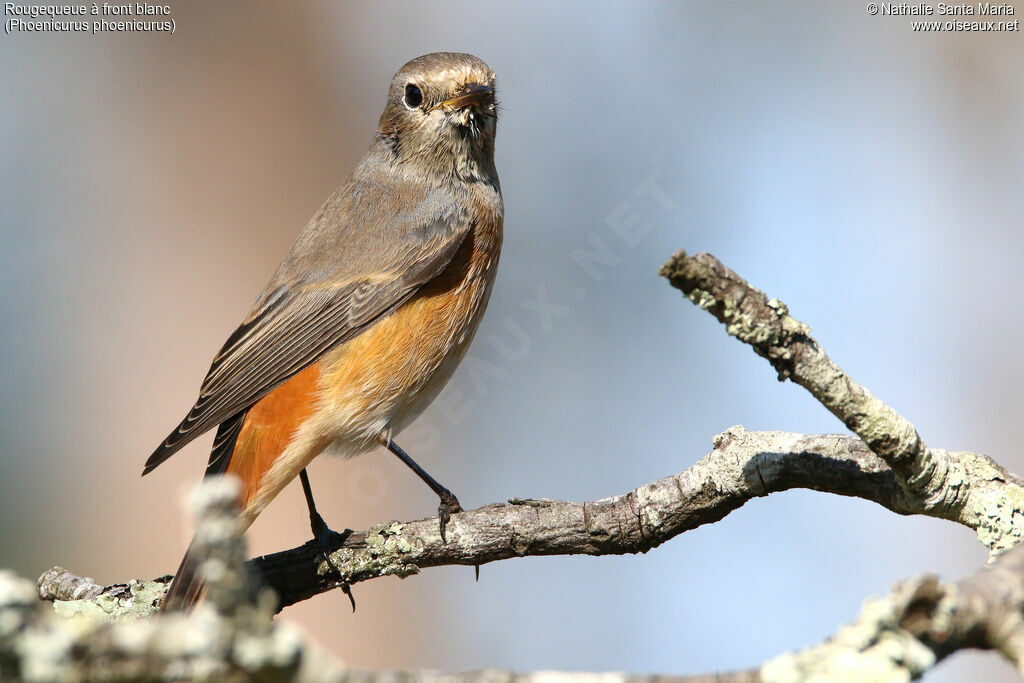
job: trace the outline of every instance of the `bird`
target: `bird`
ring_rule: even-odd
[[[200,435],[217,427],[205,475],[235,474],[241,482],[239,503],[241,525],[247,529],[279,492],[298,476],[307,502],[314,540],[324,545],[333,533],[316,509],[306,468],[322,452],[351,458],[382,444],[414,471],[439,496],[439,528],[444,541],[450,516],[462,510],[457,497],[420,467],[394,440],[441,391],[466,353],[490,299],[503,239],[504,206],[493,153],[498,115],[494,73],[483,60],[466,53],[440,52],[421,56],[404,64],[392,78],[383,112],[369,148],[349,178],[325,202],[300,233],[246,317],[215,356],[192,409],[144,463],[144,476]],[[161,606],[164,611],[188,610],[203,598],[204,585],[190,544]]]

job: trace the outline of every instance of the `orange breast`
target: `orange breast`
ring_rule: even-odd
[[[477,230],[466,238],[447,269],[398,309],[324,359],[323,384],[333,410],[352,417],[347,421],[354,435],[354,448],[358,448],[358,440],[376,427],[402,421],[408,412],[416,413],[436,394],[448,379],[468,347],[486,305],[495,274],[500,243],[500,226],[491,222],[492,230]]]
[[[252,406],[243,423],[227,471],[238,476],[242,481],[241,505],[244,509],[253,495],[258,491],[263,476],[288,445],[297,429],[316,411],[320,388],[321,367],[319,363],[315,363],[293,377]]]

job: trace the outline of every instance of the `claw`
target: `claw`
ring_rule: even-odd
[[[315,512],[310,512],[310,520],[314,535],[314,541],[319,547],[321,558],[338,577],[338,583],[344,593],[348,596],[351,603],[353,612],[355,612],[355,602],[350,585],[345,579],[343,574],[331,557],[330,550],[336,544],[342,541],[353,532],[349,528],[342,533],[336,532],[329,528],[320,515]]]
[[[463,509],[454,494],[445,489],[440,495],[441,500],[438,510],[440,533],[443,543],[447,544],[446,533],[446,528],[452,514],[462,512]]]
[[[446,529],[449,519],[450,521],[451,510],[449,505],[443,502],[439,506],[438,511],[440,535],[443,543],[447,544],[446,533]]]
[[[356,610],[356,606],[353,593],[351,588],[351,584],[345,579],[340,569],[334,562],[326,547],[321,546],[321,556],[323,560],[328,566],[338,577],[336,583],[349,598],[352,608],[353,614]]]
[[[333,547],[339,547],[349,535],[353,533],[349,528],[340,534],[331,530],[316,509],[307,472],[304,468],[299,475],[308,508],[313,541],[318,547],[323,560],[338,577],[337,583],[348,597],[355,612],[355,603],[350,584],[346,581],[345,576],[331,558],[330,551]]]
[[[463,509],[456,497],[446,488],[440,484],[421,467],[402,449],[392,440],[390,427],[386,427],[377,436],[377,441],[395,455],[430,487],[440,497],[440,504],[438,509],[439,529],[443,543],[447,543],[446,534],[446,528],[452,514],[462,512]]]
[[[352,591],[349,583],[343,581],[341,585],[342,590],[349,598],[351,605],[353,614],[356,610],[356,605]]]

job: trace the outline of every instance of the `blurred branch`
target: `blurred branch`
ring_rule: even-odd
[[[888,596],[866,602],[857,621],[842,628],[824,644],[796,653],[788,653],[766,663],[760,671],[765,681],[809,681],[840,680],[904,681],[919,677],[947,656],[960,649],[977,648],[998,650],[1024,675],[1024,547],[1018,546],[1002,554],[994,564],[955,584],[941,584],[935,575],[924,575],[898,584]]]
[[[207,599],[192,614],[172,613],[153,615],[167,580],[124,584],[101,589],[91,580],[59,568],[46,572],[38,582],[39,595],[54,602],[55,614],[46,612],[30,582],[0,571],[0,680],[96,680],[119,681],[149,680],[302,681],[343,681],[347,683],[457,683],[473,681],[512,683],[755,683],[761,679],[756,671],[700,676],[641,676],[553,672],[519,673],[489,670],[452,674],[417,671],[374,672],[351,669],[327,655],[293,626],[271,621],[275,597],[261,588],[244,559],[244,540],[235,508],[240,484],[231,476],[207,478],[189,498],[198,520],[193,548],[207,586]],[[131,618],[150,614],[148,619]],[[75,615],[88,618],[61,618]]]
[[[235,478],[212,478],[205,481],[189,499],[196,512],[200,568],[208,582],[208,600],[191,615],[172,614],[148,619],[132,618],[151,615],[162,596],[166,581],[134,582],[107,588],[95,597],[61,602],[60,598],[95,594],[95,583],[62,570],[50,570],[39,580],[38,591],[47,598],[58,600],[47,610],[30,582],[0,571],[0,680],[59,681],[214,680],[237,681],[264,680],[341,680],[344,669],[291,625],[272,623],[274,597],[268,590],[261,593],[246,571],[244,545],[235,507],[240,486]]]
[[[789,315],[786,305],[753,287],[711,255],[704,253],[691,256],[680,250],[659,272],[689,299],[726,325],[726,332],[749,345],[775,367],[781,382],[788,378],[802,386],[869,446],[894,472],[900,484],[914,500],[923,504],[925,514],[955,521],[976,530],[980,541],[986,545],[993,556],[1019,542],[1024,526],[1024,482],[984,455],[969,453],[951,453],[928,447],[908,420],[874,396],[833,362],[810,334],[809,327]]]
[[[543,671],[522,673],[496,670],[486,670],[456,673],[446,673],[426,671],[405,671],[383,672],[348,670],[345,677],[346,683],[759,683],[762,679],[757,671],[736,672],[690,676],[667,676],[663,675],[637,676],[618,673],[591,673]]]

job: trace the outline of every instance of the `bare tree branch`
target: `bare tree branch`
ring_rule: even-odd
[[[659,271],[675,287],[681,290],[690,300],[725,324],[728,333],[751,347],[777,370],[780,381],[790,379],[802,386],[855,433],[894,470],[902,486],[933,515],[958,522],[976,530],[980,541],[996,554],[1018,543],[1024,530],[1024,482],[984,455],[966,453],[952,454],[928,447],[910,422],[874,396],[833,362],[810,334],[810,327],[788,315],[788,308],[777,299],[770,299],[706,252],[691,257],[680,250]]]
[[[120,680],[155,678],[215,677],[223,680],[356,681],[360,683],[482,681],[593,683],[737,683],[839,680],[903,681],[917,677],[950,654],[964,648],[997,649],[1024,673],[1024,546],[1000,555],[993,565],[956,584],[943,584],[929,574],[898,584],[889,596],[867,602],[859,618],[821,646],[775,658],[756,671],[689,677],[543,673],[522,674],[491,670],[456,674],[421,672],[373,672],[348,669],[322,652],[286,624],[272,624],[265,596],[253,602],[253,583],[245,577],[237,525],[225,524],[227,511],[237,489],[212,480],[203,487],[219,487],[206,495],[198,530],[208,529],[212,517],[219,529],[202,547],[204,570],[217,604],[203,604],[192,616],[174,615],[148,619],[121,618],[83,622],[43,616],[30,583],[0,573],[0,624],[7,627],[0,635],[0,673],[40,679],[65,678]],[[128,600],[155,602],[155,595],[139,589]],[[763,469],[766,493],[776,477],[772,467]],[[853,481],[862,479],[871,467],[859,467],[851,471]],[[71,586],[81,582],[66,573],[58,585]],[[8,635],[32,632],[20,641]],[[86,599],[63,604],[94,603]],[[748,472],[748,479],[759,478],[755,472]],[[800,467],[810,472],[814,464]]]
[[[190,615],[164,614],[146,619],[133,618],[156,606],[163,582],[133,582],[94,598],[60,602],[61,593],[68,597],[95,593],[95,583],[63,571],[49,571],[40,582],[47,594],[57,598],[58,615],[86,615],[92,619],[70,619],[46,613],[31,583],[8,572],[0,572],[0,680],[138,680],[313,681],[443,683],[474,681],[520,683],[560,682],[575,683],[755,683],[760,678],[756,671],[692,677],[538,672],[524,674],[489,670],[459,674],[420,672],[370,672],[350,669],[322,652],[313,642],[287,623],[272,623],[273,595],[260,589],[245,567],[243,538],[235,508],[239,488],[237,479],[229,476],[208,478],[190,498],[198,519],[194,551],[207,584],[207,600]]]
[[[751,499],[798,487],[870,500],[902,515],[927,513],[898,484],[890,469],[856,437],[845,435],[807,435],[778,432],[749,432],[738,425],[715,437],[712,452],[686,470],[615,497],[584,502],[515,499],[505,504],[493,504],[451,516],[447,544],[441,540],[437,518],[405,522],[386,522],[367,530],[348,534],[329,555],[349,585],[388,575],[407,577],[425,568],[450,565],[474,566],[515,557],[555,555],[607,555],[645,552],[684,532],[721,519]],[[339,586],[338,576],[324,560],[319,546],[311,542],[297,548],[249,561],[250,571],[278,594],[282,608]],[[81,585],[95,586],[56,567],[40,579],[40,595],[46,599],[75,600]],[[124,593],[125,584],[106,588],[105,595]],[[167,584],[156,582],[150,589],[163,592]]]
[[[922,514],[954,521],[975,529],[993,557],[1018,542],[1024,520],[1024,482],[983,455],[929,449],[911,423],[869,393],[828,358],[804,324],[789,316],[784,303],[769,299],[707,253],[691,257],[680,251],[661,271],[672,283],[773,364],[781,377],[801,384],[859,436],[750,432],[736,426],[715,437],[712,451],[689,469],[615,497],[585,502],[515,499],[454,515],[448,527],[448,543],[441,542],[436,519],[386,523],[338,538],[327,563],[314,543],[244,563],[243,545],[231,505],[235,492],[228,483],[208,482],[194,503],[202,512],[197,532],[210,599],[192,616],[171,615],[147,620],[126,619],[154,612],[168,579],[101,587],[57,567],[40,578],[38,592],[60,615],[85,614],[97,617],[90,633],[68,632],[70,621],[29,615],[26,585],[0,573],[0,625],[15,625],[0,634],[0,679],[11,666],[79,666],[68,652],[83,659],[83,671],[118,677],[214,675],[228,679],[260,676],[268,680],[451,681],[471,680],[522,681],[557,678],[589,681],[594,675],[517,673],[494,671],[447,675],[419,672],[360,672],[347,669],[270,619],[276,602],[261,586],[271,586],[285,606],[336,587],[389,575],[404,577],[438,565],[475,565],[522,556],[585,554],[600,555],[644,552],[685,531],[719,520],[751,499],[796,487],[871,500],[898,514]],[[954,650],[970,647],[997,649],[1024,672],[1024,551],[1008,551],[991,566],[957,585],[943,585],[930,575],[900,584],[890,596],[867,603],[859,619],[822,646],[771,660],[759,671],[690,678],[600,676],[603,681],[794,681],[874,674],[878,680],[902,680],[919,675]],[[68,643],[60,660],[28,656],[26,643]],[[31,627],[35,640],[16,639]]]
[[[890,469],[857,438],[843,435],[804,435],[781,432],[749,432],[737,426],[714,438],[714,450],[687,470],[614,497],[584,502],[514,499],[506,504],[493,504],[451,516],[446,544],[439,538],[437,518],[405,522],[385,522],[366,531],[351,533],[330,556],[349,585],[387,575],[406,577],[428,567],[451,565],[477,566],[514,557],[556,555],[603,555],[643,553],[686,531],[718,521],[753,498],[793,488],[805,488],[871,500],[901,515],[926,512],[899,486]],[[338,575],[323,561],[318,545],[310,544],[253,560],[253,571],[278,593],[283,607],[338,586]]]
[[[110,587],[99,586],[91,577],[78,577],[62,567],[55,567],[42,574],[37,583],[39,597],[44,600],[71,600],[94,599]]]

